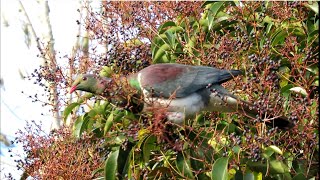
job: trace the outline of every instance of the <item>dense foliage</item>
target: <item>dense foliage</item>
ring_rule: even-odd
[[[85,26],[90,33],[89,60],[80,56],[73,66],[80,73],[91,71],[104,76],[125,75],[139,70],[153,63],[173,62],[187,64],[212,66],[227,69],[241,69],[245,71],[245,75],[225,84],[225,86],[243,99],[253,102],[257,109],[274,111],[274,115],[285,115],[297,125],[289,131],[282,131],[276,128],[267,128],[263,122],[265,116],[252,119],[233,113],[210,113],[202,114],[180,126],[166,122],[162,115],[165,110],[154,109],[149,113],[133,113],[110,102],[107,98],[84,94],[64,109],[64,119],[74,118],[72,134],[80,140],[70,142],[70,137],[64,136],[65,143],[69,142],[72,147],[85,143],[104,150],[89,157],[81,155],[83,148],[67,150],[78,154],[71,155],[76,159],[80,155],[91,163],[101,165],[92,175],[107,179],[240,179],[246,178],[267,179],[307,179],[318,176],[318,100],[319,96],[317,90],[319,85],[317,59],[319,52],[318,39],[319,23],[318,4],[309,2],[186,2],[104,2],[100,12],[96,12],[88,7],[90,15]],[[39,177],[44,171],[35,176],[33,170],[35,159],[41,159],[45,164],[48,160],[45,152],[27,151],[30,159],[20,164],[30,176]],[[60,140],[41,148],[56,150],[55,158],[64,161],[62,152],[54,148]],[[122,95],[123,87],[118,87],[113,96]],[[82,171],[83,175],[91,171],[93,166]],[[103,53],[97,51],[100,47],[107,50]],[[86,107],[83,113],[79,111],[79,107]],[[92,139],[88,144],[88,133]],[[89,99],[94,100],[94,104],[90,104]]]

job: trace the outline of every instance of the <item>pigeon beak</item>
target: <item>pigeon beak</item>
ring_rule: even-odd
[[[71,94],[73,92],[77,89],[77,86],[72,86],[69,93]]]

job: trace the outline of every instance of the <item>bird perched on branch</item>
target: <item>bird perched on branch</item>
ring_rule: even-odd
[[[228,112],[238,112],[255,119],[258,117],[266,117],[265,122],[267,125],[276,126],[282,129],[288,129],[292,127],[293,123],[289,121],[286,117],[280,116],[275,117],[271,112],[260,112],[250,103],[240,99],[220,85],[243,73],[238,70],[223,70],[211,67],[203,66],[197,66],[177,64],[154,64],[126,77],[114,78],[109,78],[101,77],[89,74],[79,76],[72,85],[70,93],[79,90],[88,92],[113,98],[119,88],[125,84],[128,86],[122,88],[122,105],[128,107],[129,101],[125,100],[134,97],[141,97],[144,105],[143,110],[145,111],[151,108],[157,107],[166,109],[165,114],[168,120],[181,125],[185,119],[190,118],[203,111]]]

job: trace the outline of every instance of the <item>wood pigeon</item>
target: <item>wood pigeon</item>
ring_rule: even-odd
[[[166,116],[168,120],[178,124],[183,123],[186,118],[191,118],[203,111],[230,112],[239,112],[247,116],[257,119],[261,114],[252,104],[240,99],[224,88],[221,84],[228,81],[236,76],[240,75],[242,72],[238,70],[223,70],[211,67],[203,66],[197,66],[178,64],[171,64],[155,64],[147,67],[136,73],[122,78],[118,82],[127,83],[129,87],[136,90],[135,92],[143,97],[144,111],[156,107],[166,109]],[[117,81],[113,78],[98,77],[98,76],[87,74],[78,77],[72,85],[70,94],[76,90],[80,90],[106,96],[114,96],[114,88],[111,88]],[[276,126],[282,129],[287,129],[292,127],[293,123],[289,121],[285,116],[273,117],[270,112],[265,112],[261,115],[266,118],[265,123],[271,126]]]

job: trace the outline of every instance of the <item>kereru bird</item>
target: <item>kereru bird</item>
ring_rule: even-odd
[[[126,77],[121,78],[118,82],[127,83],[131,89],[135,89],[137,94],[142,95],[144,106],[143,110],[147,110],[153,107],[163,108],[167,109],[165,115],[169,121],[180,124],[187,118],[192,118],[198,113],[205,111],[230,112],[239,112],[256,119],[259,114],[261,115],[253,105],[240,99],[221,86],[221,84],[243,73],[238,70],[221,70],[216,68],[204,66],[197,66],[177,64],[154,64]],[[69,93],[79,90],[107,96],[112,96],[115,88],[112,88],[116,81],[112,78],[99,77],[94,75],[86,74],[78,77],[73,84]],[[265,123],[271,126],[276,126],[282,129],[287,129],[292,127],[293,123],[283,116],[275,117],[269,112],[262,113],[267,117]]]

